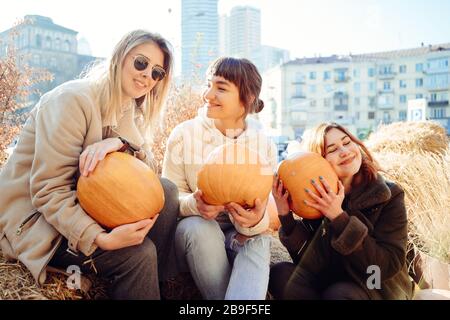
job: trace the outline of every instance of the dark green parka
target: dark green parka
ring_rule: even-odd
[[[386,181],[379,173],[377,179],[363,187],[356,188],[346,196],[343,205],[344,212],[331,222],[326,218],[321,221],[294,220],[291,214],[282,218],[282,226],[279,232],[281,241],[288,250],[293,260],[297,265],[296,275],[301,277],[314,286],[339,277],[343,277],[354,282],[366,291],[371,299],[412,299],[414,286],[408,274],[406,259],[407,243],[407,218],[403,190],[396,184]],[[375,274],[371,266],[379,267],[381,289],[370,289],[367,283],[375,284],[370,277]]]

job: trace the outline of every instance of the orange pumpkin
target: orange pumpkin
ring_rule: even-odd
[[[271,195],[270,193],[269,198],[267,205],[267,210],[269,214],[269,229],[276,231],[280,228],[281,224],[278,214],[278,212],[275,200],[272,194]]]
[[[244,207],[254,207],[255,198],[259,198],[262,202],[266,200],[271,190],[273,179],[273,172],[268,162],[264,159],[255,151],[241,144],[235,143],[220,146],[213,150],[198,173],[197,180],[197,186],[202,192],[204,201],[212,205],[224,205],[231,202],[237,203]]]
[[[90,216],[100,224],[108,228],[113,228],[122,224],[126,224],[153,217],[160,212],[164,205],[164,194],[162,186],[159,179],[150,167],[141,161],[128,154],[120,152],[113,152],[106,156],[87,177],[81,175],[77,184],[77,194],[80,205]]]
[[[320,154],[311,152],[296,152],[281,162],[278,168],[278,176],[282,181],[285,188],[289,191],[290,197],[290,204],[291,210],[299,216],[308,219],[315,219],[319,218],[323,215],[317,210],[304,204],[304,200],[314,201],[311,196],[306,193],[305,188],[320,196],[311,181],[313,178],[319,186],[321,183],[319,177],[322,176],[328,183],[334,192],[338,192],[338,178],[335,172],[329,163]]]

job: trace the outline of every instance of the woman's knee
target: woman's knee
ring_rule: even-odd
[[[369,299],[369,297],[365,290],[363,289],[355,283],[349,282],[338,282],[333,284],[326,288],[322,294],[322,298],[325,300],[362,300]]]
[[[175,234],[176,242],[181,243],[187,246],[190,245],[196,245],[200,244],[207,245],[212,245],[221,244],[221,246],[224,246],[225,240],[224,235],[220,228],[219,224],[214,220],[206,220],[201,217],[197,216],[192,216],[180,220],[177,226]]]
[[[284,290],[295,268],[294,264],[290,262],[281,262],[274,265],[270,268],[269,287],[269,292],[273,295],[275,299],[283,299]]]
[[[160,178],[160,181],[164,191],[165,199],[167,200],[174,201],[178,201],[179,193],[177,186],[171,181],[169,179],[165,178]]]

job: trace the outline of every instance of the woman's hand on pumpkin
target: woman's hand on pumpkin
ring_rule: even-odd
[[[345,196],[344,187],[341,181],[339,179],[338,186],[338,193],[336,194],[331,188],[328,183],[325,179],[321,178],[321,184],[317,183],[317,181],[313,180],[311,181],[320,196],[317,195],[310,190],[309,189],[305,189],[314,201],[304,200],[305,204],[320,211],[324,216],[331,220],[333,220],[337,217],[343,212],[342,205]]]
[[[99,161],[103,160],[107,154],[119,150],[123,145],[121,140],[117,138],[108,138],[88,146],[81,154],[79,160],[79,167],[80,171],[83,176],[87,176],[94,170],[97,165]]]
[[[145,219],[134,223],[122,225],[112,229],[109,233],[103,232],[96,237],[95,242],[100,249],[107,250],[114,250],[136,245],[142,244],[145,238],[150,230],[153,226],[159,215],[160,214],[156,214],[152,219]]]
[[[247,228],[253,227],[259,223],[262,219],[265,213],[267,203],[268,199],[266,199],[263,203],[258,197],[255,201],[255,206],[250,209],[245,209],[240,205],[236,203],[232,202],[228,203],[225,207],[227,211],[231,214],[236,222],[241,226]]]
[[[225,207],[222,205],[220,206],[210,205],[203,201],[202,195],[203,195],[201,190],[196,190],[198,191],[194,192],[193,196],[196,201],[197,208],[203,218],[207,220],[211,220],[216,218],[220,212],[225,211]]]
[[[276,204],[279,217],[280,216],[285,216],[289,214],[290,210],[288,199],[289,195],[288,189],[284,189],[283,182],[279,179],[278,175],[275,175],[272,187],[272,194]]]

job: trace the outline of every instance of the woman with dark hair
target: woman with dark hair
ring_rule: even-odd
[[[0,243],[3,255],[12,260],[20,260],[30,271],[39,284],[45,283],[48,266],[66,269],[70,266],[77,266],[82,273],[94,273],[110,281],[110,297],[114,299],[160,299],[159,281],[169,275],[170,255],[179,207],[177,187],[166,179],[161,179],[165,198],[165,205],[159,215],[152,219],[148,219],[106,230],[88,215],[79,204],[76,193],[77,178],[81,175],[88,176],[105,157],[109,153],[117,151],[127,152],[152,167],[152,158],[149,143],[149,135],[158,120],[171,80],[173,58],[168,42],[159,35],[143,30],[136,30],[128,33],[117,43],[110,58],[92,69],[84,78],[67,82],[44,94],[31,113],[22,131],[17,146],[0,174]]]
[[[174,182],[178,187],[180,194],[180,213],[182,218],[177,227],[175,238],[176,252],[181,266],[186,265],[202,295],[206,299],[265,299],[269,276],[270,252],[270,238],[263,233],[268,228],[269,220],[265,199],[256,199],[254,208],[246,209],[235,203],[219,206],[209,205],[202,199],[202,191],[197,189],[197,174],[213,149],[226,143],[238,143],[258,148],[259,154],[269,162],[272,170],[268,174],[272,175],[276,165],[276,147],[265,134],[259,122],[246,115],[262,111],[264,104],[259,98],[262,82],[261,76],[254,65],[246,59],[218,58],[209,68],[207,74],[207,87],[203,93],[204,107],[199,109],[198,116],[177,126],[169,137],[163,165],[163,176]]]
[[[288,194],[279,178],[273,184],[273,192],[282,226],[279,231],[280,239],[289,252],[294,263],[284,262],[274,265],[271,269],[269,291],[279,299],[412,299],[414,286],[408,275],[406,262],[407,240],[407,219],[404,201],[404,193],[400,187],[386,180],[378,173],[380,169],[365,145],[341,125],[334,123],[323,123],[306,132],[302,144],[303,150],[321,154],[331,165],[339,178],[339,191],[334,193],[324,178],[312,182],[319,195],[309,192],[311,198],[304,203],[322,212],[324,218],[320,220],[294,219],[288,203]]]

